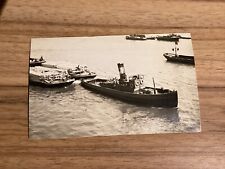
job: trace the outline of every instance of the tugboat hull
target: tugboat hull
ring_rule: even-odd
[[[81,84],[83,87],[92,91],[115,98],[125,101],[133,103],[138,104],[149,106],[158,107],[177,107],[178,103],[178,100],[177,91],[172,91],[168,93],[154,94],[137,94],[129,92],[121,91],[105,87],[101,87],[101,86],[95,84],[95,82],[100,81],[105,81],[101,79],[94,79],[96,80],[86,81],[82,81]],[[159,90],[161,89],[157,89],[155,90]]]
[[[193,56],[188,56],[180,55],[176,56],[173,54],[169,53],[166,53],[162,55],[168,60],[166,61],[173,62],[182,63],[186,64],[195,65],[194,58]]]

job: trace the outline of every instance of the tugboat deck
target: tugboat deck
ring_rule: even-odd
[[[122,91],[121,89],[121,92],[124,92],[132,94],[145,95],[149,95],[149,94],[156,95],[161,95],[161,94],[169,92],[169,90],[160,88],[148,87],[143,87],[138,90],[136,90],[132,92]],[[85,81],[88,83],[98,87],[103,87],[99,84],[103,82],[104,83],[105,83],[109,80],[105,79],[92,79],[94,80]],[[145,93],[142,91],[148,91],[148,94]],[[116,87],[115,89],[111,88],[108,89],[111,89],[116,90]]]

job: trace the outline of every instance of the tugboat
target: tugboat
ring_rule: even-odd
[[[87,66],[83,66],[79,65],[73,69],[64,68],[56,65],[48,64],[42,64],[43,67],[52,68],[56,68],[60,69],[67,70],[68,74],[72,77],[70,78],[75,78],[76,80],[83,79],[95,78],[98,75],[94,72],[91,72],[90,69],[89,71]]]
[[[76,80],[71,78],[67,71],[59,69],[47,68],[40,66],[36,66],[31,68],[30,69],[29,81],[31,85],[37,85],[43,87],[62,87],[70,85]]]
[[[154,87],[145,87],[143,81],[145,76],[141,75],[135,75],[128,78],[125,72],[124,65],[123,63],[117,63],[120,76],[120,79],[114,78],[109,80],[105,79],[95,79],[87,81],[82,80],[81,85],[85,88],[91,90],[95,92],[125,101],[133,103],[138,104],[156,107],[177,107],[178,103],[178,100],[177,91],[166,89],[160,88],[156,88],[155,85],[154,78],[153,81]]]
[[[175,42],[175,48],[171,49],[175,52],[174,54],[170,53],[164,53],[163,55],[167,60],[169,62],[173,62],[186,64],[195,65],[194,58],[194,56],[180,55],[178,55],[177,51],[180,49],[176,47],[178,43],[179,42]]]
[[[145,35],[139,34],[135,34],[131,35],[127,35],[126,38],[128,40],[147,40],[147,37]]]
[[[43,59],[42,55],[39,59],[35,58],[30,58],[30,62],[29,66],[32,67],[36,66],[40,66],[44,63],[47,62]]]

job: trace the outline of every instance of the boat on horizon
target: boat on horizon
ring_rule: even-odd
[[[126,38],[128,40],[147,40],[147,37],[145,35],[141,34],[135,34],[131,35],[127,35]]]
[[[138,104],[155,107],[177,107],[178,103],[178,96],[177,91],[173,90],[166,89],[160,88],[156,88],[155,85],[154,78],[153,81],[154,87],[145,87],[144,84],[144,76],[142,75],[134,75],[127,78],[127,76],[125,72],[124,65],[123,63],[118,63],[118,68],[120,75],[120,79],[115,78],[111,79],[97,79],[87,80],[89,81],[82,80],[81,85],[85,88],[100,94],[115,98],[121,100],[129,102],[136,104]]]
[[[177,34],[171,33],[173,34],[164,35],[156,36],[156,39],[160,41],[165,41],[178,42],[180,38],[181,39],[191,39],[191,37],[184,37],[178,34]]]
[[[72,78],[71,78],[67,71],[59,69],[50,68],[46,68],[41,66],[37,66],[30,68],[29,77],[29,82],[31,85],[35,85],[43,87],[52,87],[50,88],[58,87],[62,87],[70,85],[76,80]]]

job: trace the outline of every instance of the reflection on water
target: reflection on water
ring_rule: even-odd
[[[179,118],[178,109],[176,108],[150,108],[138,107],[133,107],[129,109],[128,107],[124,107],[124,106],[120,109],[123,114],[124,117],[122,117],[126,120],[128,120],[124,115],[126,115],[130,117],[130,118],[134,120],[137,119],[137,120],[147,118],[159,118],[163,119],[168,122],[179,122]],[[140,112],[137,114],[135,113]]]
[[[113,77],[118,76],[117,67],[118,62],[125,62],[126,74],[131,75],[137,73],[141,73],[145,75],[145,84],[152,87],[152,77],[154,77],[156,82],[157,87],[162,87],[178,90],[178,108],[163,108],[145,107],[127,103],[98,94],[94,93],[83,88],[77,83],[67,87],[58,89],[49,89],[38,87],[30,86],[29,91],[29,116],[30,138],[62,138],[72,136],[87,136],[108,135],[131,134],[163,133],[180,132],[196,132],[200,130],[200,120],[198,100],[197,86],[194,66],[180,64],[168,63],[162,55],[165,52],[169,52],[173,46],[173,43],[154,41],[127,41],[120,37],[117,36],[109,38],[105,37],[100,37],[96,42],[96,38],[67,38],[63,41],[49,39],[45,41],[33,41],[32,50],[31,57],[39,56],[43,55],[47,61],[68,66],[79,64],[86,64],[101,77]],[[180,42],[180,51],[184,54],[192,55],[192,48],[190,40],[185,40]]]
[[[53,94],[58,94],[56,93],[61,94],[62,92],[62,94],[67,92],[71,92],[71,91],[75,90],[75,84],[72,84],[72,85],[64,87],[56,88],[43,88],[38,86],[34,86],[30,85],[29,88],[29,90],[33,92],[34,93],[39,94],[44,96],[48,95],[52,93]]]

